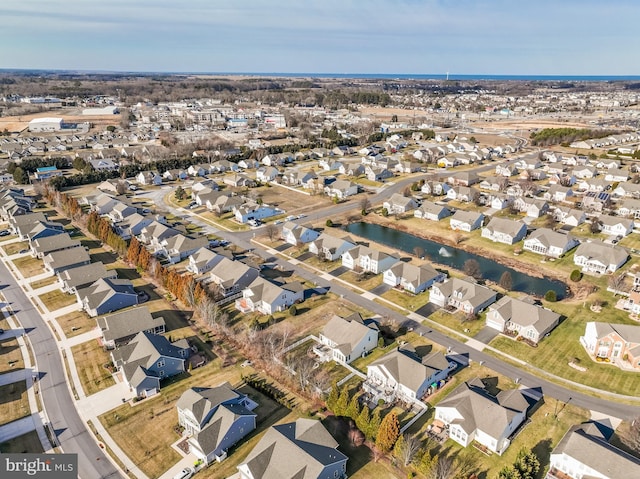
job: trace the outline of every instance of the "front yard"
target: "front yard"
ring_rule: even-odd
[[[37,432],[35,430],[14,438],[6,442],[0,443],[0,453],[5,454],[32,453],[43,453],[44,451]]]
[[[110,371],[104,366],[112,361],[110,356],[102,347],[97,340],[93,340],[77,345],[72,348],[73,357],[84,392],[88,396],[116,384]]]
[[[88,332],[97,327],[95,318],[91,318],[83,311],[76,311],[56,318],[56,320],[62,329],[66,337],[68,338]]]
[[[28,416],[30,412],[28,400],[26,381],[25,380],[1,386],[0,387],[0,425],[6,424],[18,419]]]
[[[25,256],[14,260],[13,259],[13,263],[17,269],[19,269],[21,273],[25,278],[29,278],[44,273],[44,268],[42,260],[37,259],[30,256]]]
[[[39,296],[39,297],[49,311],[52,312],[65,307],[73,304],[77,302],[77,299],[75,295],[65,293],[60,290],[55,290],[43,294]]]

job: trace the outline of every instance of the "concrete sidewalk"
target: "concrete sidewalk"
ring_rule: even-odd
[[[97,417],[115,408],[120,406],[125,402],[133,399],[134,395],[125,382],[120,382],[108,388],[91,395],[85,397],[77,402],[77,408],[82,414],[88,417]]]

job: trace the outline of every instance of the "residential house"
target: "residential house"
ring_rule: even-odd
[[[506,177],[510,177],[518,174],[519,170],[518,166],[515,161],[510,163],[501,163],[496,165],[495,174],[498,176]]]
[[[264,204],[260,204],[249,202],[238,207],[234,208],[234,214],[236,221],[244,224],[251,220],[262,220],[262,219],[278,215],[284,213],[281,209]]]
[[[241,262],[232,260],[223,256],[217,264],[213,266],[210,272],[210,282],[216,285],[220,293],[224,298],[239,293],[248,287],[259,275],[259,271],[255,268],[249,266]]]
[[[285,243],[295,246],[308,243],[315,240],[320,236],[320,232],[317,231],[308,226],[300,225],[291,221],[286,221],[282,227],[282,238]]]
[[[256,170],[256,177],[257,181],[265,183],[274,181],[280,174],[277,168],[270,166],[264,166],[266,167],[261,167]]]
[[[227,176],[223,179],[223,183],[229,186],[239,188],[252,188],[256,186],[256,181],[246,175],[239,173]]]
[[[475,200],[479,194],[479,191],[475,188],[463,186],[454,186],[447,191],[446,196],[448,199],[460,202],[471,202]]]
[[[134,338],[139,332],[144,331],[151,334],[163,334],[165,331],[165,322],[164,318],[160,317],[153,318],[150,312],[146,306],[140,306],[121,312],[106,316],[96,318],[98,327],[101,331],[101,340],[102,346],[108,349],[114,349],[126,344]]]
[[[393,195],[383,202],[383,208],[385,208],[389,214],[399,214],[406,213],[409,211],[414,210],[418,207],[418,203],[411,197],[407,197],[399,193],[394,193]]]
[[[374,274],[378,274],[385,271],[397,262],[399,258],[389,254],[361,245],[357,245],[343,253],[342,258],[342,265],[357,272],[368,272]]]
[[[489,307],[486,317],[486,325],[503,333],[514,333],[536,344],[558,325],[559,321],[560,315],[545,308],[540,307],[525,301],[505,296]]]
[[[138,296],[133,287],[131,281],[124,279],[107,279],[101,278],[89,286],[77,291],[77,295],[82,308],[92,317],[105,314],[138,304]]]
[[[582,209],[589,212],[601,212],[605,209],[610,207],[611,203],[611,197],[609,193],[601,192],[596,192],[588,191],[582,198]]]
[[[159,250],[163,249],[163,242],[169,238],[181,234],[179,231],[155,220],[154,220],[141,229],[138,238],[142,243],[149,245],[154,253]]]
[[[443,282],[446,278],[446,274],[435,270],[431,265],[427,264],[419,266],[408,263],[402,261],[398,261],[383,273],[383,283],[391,286],[396,287],[414,294],[417,294],[427,290],[436,282]]]
[[[592,422],[571,427],[551,453],[549,469],[544,479],[635,479],[640,476],[640,460],[616,447],[609,442],[613,433],[610,428]]]
[[[63,271],[91,263],[89,254],[86,249],[81,247],[79,248],[65,249],[48,253],[43,259],[44,269],[53,276]]]
[[[631,369],[640,370],[640,326],[634,325],[606,323],[604,322],[587,322],[584,335],[580,337],[580,342],[589,354],[595,359],[600,358],[603,360],[609,361],[625,369]]]
[[[469,232],[481,227],[484,220],[484,214],[472,211],[457,210],[450,218],[450,226],[452,230],[455,230]]]
[[[617,204],[617,214],[622,217],[632,218],[635,220],[640,220],[640,199],[626,198]]]
[[[346,479],[346,465],[348,457],[337,450],[338,444],[321,422],[313,419],[300,418],[293,422],[271,426],[246,458],[238,467],[239,479],[273,479],[277,478],[316,479]]]
[[[92,167],[94,171],[112,171],[117,170],[119,166],[114,160],[110,158],[104,159],[99,159],[90,159],[89,162],[90,166]]]
[[[124,220],[113,225],[115,232],[124,239],[127,240],[135,236],[141,235],[143,229],[151,224],[154,220],[152,217],[144,216],[138,213],[133,213],[125,218]]]
[[[629,171],[624,168],[610,168],[605,172],[604,177],[605,181],[613,183],[614,182],[626,182],[630,177]]]
[[[365,167],[365,175],[369,181],[379,182],[383,182],[387,179],[394,177],[395,176],[394,172],[384,167],[369,166],[369,165]]]
[[[551,201],[556,203],[561,202],[565,202],[576,195],[572,188],[564,186],[557,184],[550,186],[548,190],[543,194],[543,198],[548,201]]]
[[[549,208],[548,202],[542,199],[524,197],[520,196],[514,200],[514,208],[518,211],[524,213],[528,217],[533,218],[537,218],[541,216],[547,212]]]
[[[420,163],[415,162],[411,161],[399,161],[395,166],[395,171],[399,173],[404,173],[408,174],[418,172],[422,169]]]
[[[506,194],[500,193],[496,193],[489,195],[488,201],[491,208],[500,211],[505,209],[513,204],[514,200],[512,196]]]
[[[617,246],[606,244],[600,241],[581,242],[574,254],[574,262],[577,266],[581,266],[583,272],[596,273],[604,274],[617,271],[621,266],[625,264],[629,256],[627,250]]]
[[[139,173],[136,177],[136,181],[142,185],[153,185],[157,186],[161,185],[163,180],[161,175],[157,172],[148,171],[144,171]]]
[[[357,177],[361,176],[365,174],[365,167],[363,164],[349,163],[343,163],[338,170],[342,175]]]
[[[421,188],[422,193],[435,196],[439,196],[446,195],[451,186],[446,183],[434,181],[426,181]]]
[[[640,183],[638,184],[631,182],[622,182],[613,190],[613,194],[618,197],[626,197],[640,199]]]
[[[19,237],[20,240],[27,240],[31,242],[38,239],[65,233],[64,227],[61,223],[46,221],[48,220],[31,222],[29,220],[33,213],[12,217],[10,223],[14,230]]]
[[[110,211],[106,213],[107,217],[113,222],[111,223],[116,223],[124,221],[127,217],[137,213],[137,209],[130,205],[126,204],[122,202],[116,202]]]
[[[448,307],[453,308],[468,314],[477,314],[496,300],[496,292],[484,286],[479,285],[471,280],[467,280],[458,278],[451,278],[441,283],[437,283],[433,284],[430,290],[429,301],[441,307]]]
[[[199,248],[189,255],[189,263],[186,268],[186,270],[196,275],[200,275],[208,272],[224,258],[224,256],[218,254],[204,246]]]
[[[350,196],[352,196],[358,193],[358,186],[357,184],[347,180],[337,180],[332,183],[324,187],[324,191],[325,195],[342,200]]]
[[[228,450],[256,428],[256,414],[252,411],[259,405],[243,394],[233,389],[229,383],[224,383],[214,388],[190,388],[181,395],[177,402],[178,424],[184,428],[184,435],[190,436],[188,440],[189,451],[205,464],[209,464],[216,460],[220,462],[227,457]]]
[[[549,257],[559,258],[579,244],[579,241],[571,235],[562,233],[546,228],[538,228],[531,233],[528,238],[525,239],[523,248],[528,251]]]
[[[577,178],[581,179],[592,178],[598,175],[598,171],[595,167],[587,166],[581,166],[574,168],[572,172]]]
[[[553,214],[555,219],[564,225],[574,227],[578,226],[586,221],[586,216],[585,212],[581,210],[568,207],[560,207],[555,209]]]
[[[271,315],[278,311],[282,311],[294,304],[304,300],[304,288],[299,282],[278,285],[267,280],[261,277],[257,277],[249,286],[242,291],[242,297],[237,299],[235,303],[236,309],[245,313],[256,311],[266,315]]]
[[[527,226],[523,222],[511,220],[507,218],[493,217],[486,226],[482,228],[482,232],[481,236],[495,242],[505,243],[511,245],[517,243],[525,237],[527,230]]]
[[[54,252],[81,247],[80,241],[72,239],[68,234],[64,233],[58,235],[50,236],[37,239],[31,242],[31,250],[34,257],[42,259],[47,255]]]
[[[388,403],[398,400],[410,403],[422,401],[424,397],[434,391],[440,384],[446,380],[452,371],[456,369],[457,365],[454,361],[447,359],[442,352],[434,352],[422,357],[409,347],[398,348],[367,366],[367,378],[362,386],[365,393],[371,394],[371,401],[376,402],[380,399]]]
[[[62,271],[58,275],[59,285],[63,292],[74,294],[79,290],[88,286],[100,279],[117,279],[117,272],[115,269],[107,270],[102,262],[94,262],[89,264]]]
[[[415,217],[433,221],[439,221],[451,215],[451,211],[447,207],[434,203],[430,201],[423,201],[421,205],[416,209],[414,211],[414,215]]]
[[[631,219],[623,218],[615,216],[603,215],[599,215],[598,220],[601,226],[602,233],[614,236],[618,236],[622,237],[626,236],[632,232],[634,228],[634,221]]]
[[[468,187],[480,182],[478,175],[472,171],[462,171],[453,174],[447,178],[447,182],[452,185],[459,186],[464,186]]]
[[[509,181],[499,177],[491,176],[492,177],[487,177],[478,184],[480,189],[498,192],[504,189],[504,188]]]
[[[360,357],[364,357],[378,345],[378,327],[374,320],[363,320],[359,313],[354,313],[348,317],[344,318],[334,314],[325,326],[319,336],[320,346],[314,347],[314,352],[324,360],[333,360],[340,363],[348,363]]]
[[[193,238],[180,234],[178,234],[164,239],[161,243],[161,248],[157,249],[155,253],[157,255],[163,256],[168,259],[170,264],[175,264],[187,258],[201,248],[207,248],[209,241],[206,236],[200,236]]]
[[[191,349],[186,339],[182,339],[172,343],[163,336],[141,331],[129,343],[110,352],[114,364],[122,373],[124,380],[137,397],[151,397],[160,391],[160,381],[186,371],[185,364],[191,353]]]
[[[517,429],[525,420],[530,401],[521,390],[507,390],[501,391],[495,396],[491,395],[480,380],[477,378],[461,384],[436,406],[435,419],[447,425],[449,430],[449,438],[465,447],[475,441],[498,455],[502,455],[510,444],[510,438]]]
[[[105,215],[111,211],[116,204],[120,203],[119,200],[105,193],[96,195],[95,200],[91,206],[91,210],[96,212],[100,215]]]
[[[317,239],[310,242],[309,245],[309,252],[329,261],[335,261],[343,255],[347,251],[355,246],[354,241],[350,238],[343,239],[324,233],[322,233]]]

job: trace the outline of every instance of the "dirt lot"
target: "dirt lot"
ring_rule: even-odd
[[[293,191],[290,189],[278,186],[271,186],[269,187],[262,187],[255,190],[262,199],[265,204],[274,205],[288,213],[307,211],[311,211],[316,208],[326,206],[330,204],[330,200],[327,196],[319,195],[311,196]]]
[[[51,117],[58,118],[62,118],[69,123],[78,123],[89,122],[93,124],[95,130],[104,130],[105,126],[112,125],[117,126],[120,121],[120,115],[96,116],[82,115],[78,109],[69,110],[67,109],[56,109],[58,110],[47,111],[33,114],[17,116],[9,116],[0,118],[0,130],[6,129],[13,132],[27,130],[29,122],[36,118],[47,118]]]

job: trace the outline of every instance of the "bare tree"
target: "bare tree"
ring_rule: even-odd
[[[615,296],[620,292],[621,292],[626,274],[624,273],[620,273],[618,274],[612,274],[609,279],[608,284],[609,288],[613,290]]]
[[[478,261],[474,259],[469,259],[465,261],[463,268],[464,273],[467,275],[477,279],[482,277],[480,266]]]
[[[500,278],[499,283],[500,286],[506,290],[509,291],[511,290],[513,286],[513,282],[511,273],[508,271],[504,271]]]
[[[361,197],[359,204],[361,211],[363,214],[367,214],[371,206],[371,204],[369,198],[365,195]]]
[[[269,241],[273,242],[277,237],[279,231],[277,227],[274,223],[268,223],[265,227],[264,232],[265,230],[265,233],[269,239]]]
[[[626,445],[635,451],[635,452],[640,453],[640,416],[633,418],[631,424],[630,429],[625,441]]]
[[[399,445],[397,442],[397,452],[398,458],[403,462],[404,466],[408,466],[413,460],[416,454],[420,449],[421,444],[419,440],[414,436],[408,434],[404,434],[401,440],[399,440]]]
[[[443,454],[438,455],[434,465],[428,476],[427,475],[428,479],[453,479],[456,474],[456,470],[455,466],[454,461],[451,457]]]
[[[295,369],[299,387],[302,391],[306,391],[313,373],[315,361],[307,356],[303,356],[305,357],[300,358]]]
[[[413,252],[415,256],[419,258],[423,258],[425,254],[425,249],[419,246],[417,246],[413,248]]]

